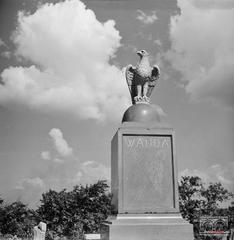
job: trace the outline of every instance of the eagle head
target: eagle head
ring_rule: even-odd
[[[149,56],[148,52],[145,50],[140,50],[142,51],[137,51],[137,53],[140,57],[141,58],[145,56]]]

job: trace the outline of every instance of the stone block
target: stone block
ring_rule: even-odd
[[[112,140],[111,147],[111,189],[113,196],[113,202],[117,215],[109,218],[101,227],[101,240],[171,240],[175,239],[184,240],[193,240],[193,226],[182,219],[179,212],[178,197],[177,172],[175,144],[175,134],[172,128],[167,125],[135,122],[123,122]]]
[[[33,231],[34,233],[33,240],[45,240],[46,229],[47,227],[46,223],[42,222],[41,222],[36,226],[34,227]]]
[[[139,216],[135,215],[128,216],[130,215],[124,217],[118,216],[114,219],[109,219],[109,221],[104,224],[101,229],[101,239],[104,240],[171,240],[175,239],[184,240],[193,240],[193,232],[192,225],[183,220],[180,215],[161,215]]]
[[[159,126],[145,126],[142,124],[136,123],[138,124],[123,124],[117,132],[112,141],[111,183],[111,187],[113,195],[113,203],[116,207],[116,211],[120,214],[131,213],[141,214],[148,213],[159,213],[178,212],[177,176],[175,148],[174,144],[175,140],[174,132],[172,128]]]

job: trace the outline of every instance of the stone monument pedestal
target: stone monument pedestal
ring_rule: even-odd
[[[116,211],[117,215],[108,218],[101,228],[101,240],[172,240],[177,238],[179,240],[193,240],[193,229],[192,225],[183,220],[179,212],[178,198],[177,171],[175,145],[175,135],[173,129],[169,126],[158,121],[156,114],[151,112],[156,110],[151,106],[145,105],[133,105],[125,112],[122,124],[113,138],[111,145],[111,191],[113,195],[112,201]]]
[[[181,240],[193,240],[192,229],[192,225],[187,223],[179,214],[157,214],[143,215],[139,216],[138,214],[128,215],[123,215],[119,214],[119,215],[113,218],[109,218],[107,222],[102,226],[101,239],[106,240],[168,240],[172,240],[176,239]]]

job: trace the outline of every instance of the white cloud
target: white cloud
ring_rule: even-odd
[[[192,0],[193,4],[197,7],[204,9],[205,8],[209,8],[207,9],[213,8],[213,9],[217,8],[221,9],[219,8],[232,8],[234,7],[234,3],[233,0],[221,0],[223,1],[217,0]]]
[[[74,154],[72,154],[72,149],[64,138],[61,130],[57,128],[54,128],[49,131],[49,135],[52,139],[53,146],[55,149],[55,151],[41,151],[41,158],[46,160],[40,168],[37,167],[34,171],[38,174],[32,177],[24,178],[18,182],[14,190],[14,198],[18,197],[31,206],[29,207],[35,207],[39,204],[39,199],[41,199],[41,194],[49,189],[52,189],[56,191],[60,191],[65,188],[69,190],[73,188],[73,186],[80,184],[86,184],[95,183],[99,180],[106,180],[110,183],[110,168],[102,164],[95,161],[86,161],[82,163],[78,160],[79,158]]]
[[[36,208],[40,203],[39,199],[41,199],[41,195],[46,189],[46,184],[42,178],[40,177],[30,177],[28,178],[24,178],[19,181],[13,190],[9,193],[11,197],[11,199],[18,199],[23,202],[30,205],[29,206],[29,207]]]
[[[229,164],[222,164],[224,165],[216,164],[211,166],[205,170],[193,169],[194,170],[186,169],[185,169],[178,175],[183,176],[199,176],[205,183],[216,182],[221,182],[222,185],[231,191],[233,191],[234,193],[234,174],[233,176],[234,168],[234,163],[232,162],[227,163]]]
[[[68,145],[67,141],[63,138],[63,134],[60,129],[56,128],[54,128],[50,130],[49,134],[53,141],[54,146],[56,150],[61,156],[66,157],[71,156],[73,153],[73,149]],[[56,162],[62,161],[60,160],[53,160]]]
[[[148,24],[146,25],[154,23],[158,18],[157,19],[156,12],[154,11],[152,11],[152,14],[148,15],[141,10],[138,9],[137,12],[138,16],[137,14],[137,19],[144,23],[144,24]]]
[[[8,60],[11,56],[11,52],[9,51],[5,51],[1,53],[1,56],[7,58]],[[0,44],[0,46],[1,46],[1,45]]]
[[[51,159],[50,152],[48,151],[45,151],[41,152],[41,158],[44,160],[50,160]]]
[[[17,47],[16,55],[34,64],[28,67],[9,67],[2,72],[1,77],[4,84],[0,86],[0,103],[7,105],[10,103],[25,105],[30,108],[48,112],[58,111],[73,114],[79,118],[84,119],[90,118],[94,119],[103,120],[108,117],[114,119],[121,116],[124,110],[130,102],[128,92],[123,73],[120,69],[109,63],[110,58],[114,57],[117,50],[120,46],[120,36],[118,31],[116,30],[114,20],[109,20],[104,23],[98,21],[93,11],[86,8],[84,4],[78,0],[68,0],[55,4],[46,4],[41,6],[34,14],[28,15],[21,12],[18,17],[18,24],[17,29],[14,33],[12,38]]]
[[[0,38],[0,48],[2,46],[6,46],[5,42]]]
[[[73,179],[75,183],[76,184],[80,182],[83,175],[84,174],[80,171],[76,174],[75,175]]]
[[[229,185],[233,185],[234,183],[234,178],[233,174],[234,170],[234,163],[232,162],[226,166],[222,165],[222,166],[218,164],[214,165],[211,166],[212,171],[211,169],[212,174],[214,174],[218,181],[219,181],[224,184]]]
[[[83,177],[82,175],[83,181],[88,182],[95,182],[99,180],[110,180],[110,168],[109,168],[102,164],[100,164],[94,161],[87,161],[81,164],[81,169],[83,173]]]
[[[162,41],[161,43],[160,39],[156,39],[155,41],[154,39],[154,43],[159,46],[162,46]]]
[[[64,161],[64,160],[59,158],[55,158],[54,157],[53,162],[58,163],[63,163]]]
[[[192,99],[197,100],[205,99],[213,102],[217,104],[221,104],[230,108],[234,106],[234,99],[233,95],[234,85],[234,69],[233,65],[234,59],[234,33],[233,29],[234,15],[234,4],[230,5],[230,1],[224,1],[223,4],[218,4],[218,1],[204,0],[206,1],[184,0],[178,0],[178,5],[181,10],[181,14],[171,18],[170,35],[172,43],[171,49],[166,56],[171,62],[173,67],[177,70],[181,72],[186,91],[191,95]]]
[[[186,169],[188,168],[185,169],[179,173],[179,178],[183,176],[197,176],[201,178],[203,182],[208,183],[210,182],[208,174],[200,170],[196,169]]]
[[[79,170],[79,171],[72,176],[68,181],[68,184],[72,186],[78,185],[81,184],[82,180],[83,176],[84,178],[83,172]]]
[[[35,178],[25,178],[19,181],[16,187],[16,189],[21,189],[36,188],[42,188],[44,187],[44,183],[42,179],[38,177],[33,177]]]

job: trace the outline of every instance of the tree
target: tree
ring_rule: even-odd
[[[198,212],[202,205],[203,200],[199,199],[199,195],[201,191],[202,187],[201,179],[199,177],[195,177],[183,176],[181,180],[179,186],[179,203],[180,211],[182,215],[185,219],[189,220],[190,224],[191,222],[192,224],[197,217]]]
[[[30,209],[26,205],[19,201],[14,202],[10,204],[4,204],[3,200],[1,198],[0,215],[0,232],[3,234],[7,234],[16,235],[23,238],[27,237],[32,235],[32,231],[34,225],[35,227],[34,211]]]
[[[41,204],[37,211],[38,219],[47,223],[48,230],[54,235],[63,236],[72,236],[75,234],[82,235],[83,232],[98,232],[100,229],[100,225],[102,221],[106,219],[109,214],[111,210],[111,195],[107,191],[109,187],[105,181],[98,181],[97,183],[89,185],[83,186],[79,185],[74,187],[72,191],[66,191],[66,189],[59,192],[54,191],[50,190],[42,195]]]
[[[85,232],[100,232],[100,226],[101,222],[105,220],[112,211],[111,200],[111,195],[108,191],[109,187],[105,181],[98,181],[98,182],[85,187],[81,186],[75,186],[71,193],[73,197],[73,203],[76,210],[77,208],[82,220],[83,227]]]
[[[233,197],[233,194],[223,187],[221,183],[210,183],[206,188],[198,176],[183,176],[179,184],[179,200],[181,215],[191,223],[194,223],[198,219],[199,215],[217,215],[219,208],[219,203],[220,203]]]
[[[220,203],[231,198],[233,195],[233,194],[223,187],[221,183],[210,183],[208,187],[207,188],[203,188],[201,192],[201,196],[206,199],[205,200],[203,204],[203,214],[211,214],[215,215],[217,211],[219,208],[219,203]]]

